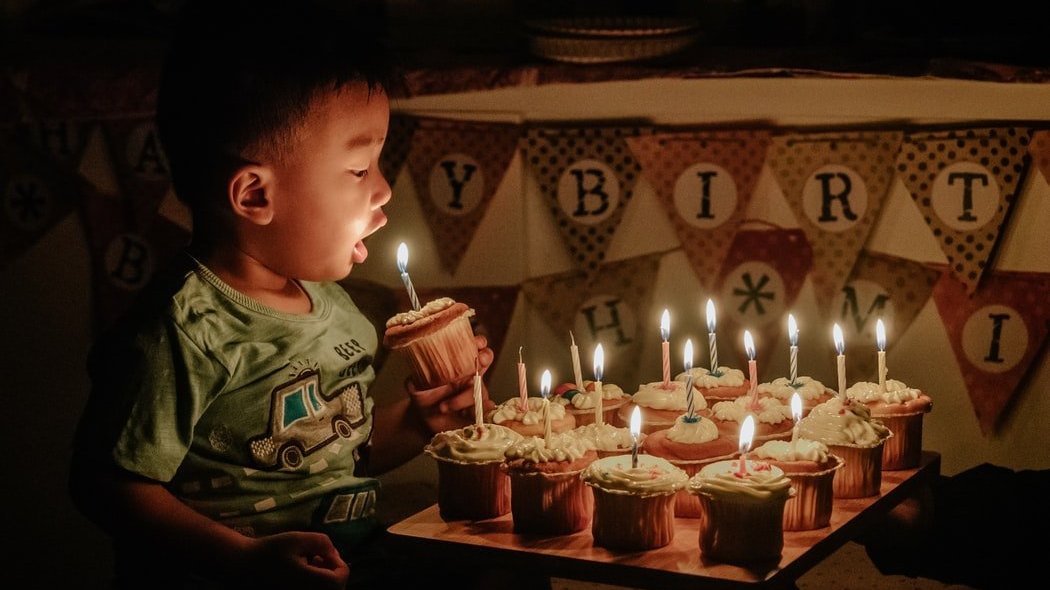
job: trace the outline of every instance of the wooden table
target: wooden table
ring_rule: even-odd
[[[861,499],[835,499],[830,527],[813,531],[784,532],[784,547],[780,563],[770,569],[760,570],[704,561],[699,550],[697,521],[693,519],[676,519],[676,536],[670,545],[645,552],[617,552],[593,545],[590,529],[566,536],[543,537],[514,534],[511,514],[485,521],[442,521],[436,504],[392,526],[388,530],[399,549],[421,559],[439,559],[445,563],[454,563],[458,560],[483,561],[559,577],[643,588],[695,588],[699,585],[715,588],[740,588],[793,587],[797,578],[864,530],[867,525],[886,513],[925,482],[931,482],[940,472],[940,454],[924,451],[920,466],[913,470],[882,472],[881,496]]]

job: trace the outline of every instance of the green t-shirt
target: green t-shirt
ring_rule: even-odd
[[[352,543],[372,530],[377,481],[354,475],[361,447],[370,439],[374,401],[366,393],[375,376],[372,361],[377,345],[376,330],[341,287],[333,283],[301,283],[312,300],[312,312],[300,315],[280,313],[237,293],[201,264],[192,261],[116,335],[97,347],[92,356],[92,395],[80,429],[78,448],[109,460],[121,468],[160,482],[180,500],[205,515],[254,537],[289,530],[321,530],[338,542]]]

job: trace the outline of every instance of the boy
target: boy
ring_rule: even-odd
[[[365,462],[377,473],[415,456],[432,433],[469,424],[472,393],[466,383],[409,393],[408,400],[376,408],[367,390],[374,378],[375,329],[334,281],[344,277],[369,254],[362,241],[387,223],[382,210],[392,191],[377,167],[389,117],[386,69],[368,38],[368,19],[325,10],[314,3],[212,1],[188,6],[164,68],[158,104],[158,125],[177,193],[193,212],[194,239],[182,264],[155,280],[128,317],[96,344],[89,365],[93,389],[79,428],[71,473],[71,492],[80,509],[114,536],[119,587],[251,586],[340,589],[348,579],[347,563],[373,531],[377,481],[364,476]],[[479,361],[487,369],[493,354],[479,337]]]

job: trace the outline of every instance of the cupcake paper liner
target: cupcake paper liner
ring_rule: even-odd
[[[785,503],[784,511],[783,530],[788,531],[799,531],[819,529],[829,526],[833,505],[833,482],[837,471],[843,467],[844,461],[839,457],[832,455],[828,458],[834,459],[835,465],[822,471],[809,473],[785,473],[791,481],[796,494]]]
[[[919,466],[921,458],[923,423],[924,411],[906,414],[872,415],[882,421],[891,431],[893,435],[885,444],[882,457],[882,469],[889,471],[911,469]]]
[[[437,462],[439,479],[438,500],[440,515],[445,520],[481,520],[498,517],[511,511],[511,490],[510,479],[500,467],[502,461],[495,461],[483,463],[468,463],[434,457]]]
[[[699,543],[702,556],[726,563],[745,564],[779,560],[783,547],[783,520],[786,497],[767,501],[743,500],[717,498],[701,492],[698,496],[704,515],[700,518]]]
[[[881,484],[882,456],[886,441],[894,436],[892,432],[875,446],[841,445],[827,444],[828,448],[844,460],[845,465],[835,473],[833,484],[834,498],[860,498],[880,495]]]
[[[475,372],[475,362],[478,352],[468,315],[463,315],[438,330],[409,342],[405,346],[398,348],[411,359],[414,369],[418,385],[423,388],[433,388],[444,384],[462,381]]]
[[[595,544],[611,549],[626,550],[644,550],[653,549],[667,545],[674,539],[674,504],[675,493],[670,493],[643,495],[611,492],[592,485],[594,500],[594,509],[592,525],[592,534]]]
[[[552,535],[570,534],[584,529],[590,524],[594,503],[592,491],[579,476],[582,470],[559,473],[532,473],[509,470],[511,485],[511,510],[515,532]]]

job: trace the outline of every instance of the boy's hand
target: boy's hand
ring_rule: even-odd
[[[411,379],[406,382],[409,398],[413,406],[419,413],[431,434],[461,428],[474,422],[473,375],[464,381],[425,390],[417,390]],[[493,361],[494,353],[487,345],[487,339],[483,336],[476,335],[475,340],[478,347],[478,354],[481,374],[485,373]],[[486,412],[494,408],[495,404],[490,400],[486,386],[482,382],[482,398],[483,408]]]
[[[251,585],[267,588],[309,588],[337,590],[345,588],[349,575],[349,569],[328,537],[322,533],[287,532],[254,539],[250,545],[244,568],[246,577],[253,579]]]

